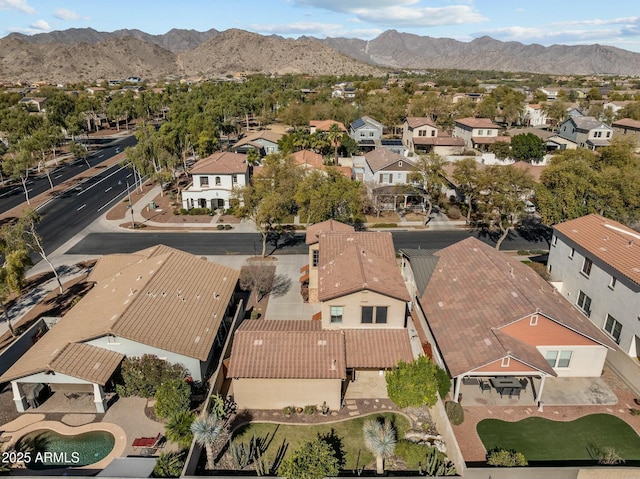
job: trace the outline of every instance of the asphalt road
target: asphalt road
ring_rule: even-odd
[[[133,135],[122,139],[111,140],[106,144],[110,145],[93,152],[87,159],[90,166],[94,166],[103,162],[122,151],[125,147],[134,145],[137,141]],[[25,195],[22,183],[18,182],[11,185],[0,188],[0,214],[5,212],[25,202]],[[87,163],[83,160],[75,160],[71,163],[63,164],[53,169],[50,173],[52,183],[56,186],[88,169]],[[46,174],[39,173],[30,177],[27,182],[27,188],[30,199],[46,192],[51,188]]]
[[[74,254],[99,255],[117,253],[129,253],[144,249],[158,244],[162,244],[197,255],[227,255],[231,254],[252,255],[261,254],[261,238],[259,234],[246,233],[154,232],[136,232],[134,233],[91,233],[65,253]],[[411,248],[440,249],[473,235],[494,247],[495,241],[491,238],[472,232],[460,230],[445,231],[396,231],[392,232],[396,249]],[[308,250],[303,235],[294,235],[280,240],[277,249],[272,241],[266,249],[271,254],[306,254]],[[520,234],[512,234],[503,244],[500,250],[537,249],[548,249],[548,243],[544,240],[535,238],[525,233],[524,237]]]

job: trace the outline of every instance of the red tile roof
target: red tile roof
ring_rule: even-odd
[[[633,129],[640,130],[640,121],[635,120],[628,118],[624,118],[626,119],[621,119],[617,120],[612,123],[612,127],[618,127],[629,128]]]
[[[404,329],[345,329],[346,351],[346,363],[348,368],[391,368],[396,366],[399,361],[410,362],[414,360],[409,337],[408,330]]]
[[[464,138],[454,137],[447,135],[439,134],[439,136],[433,137],[414,137],[412,141],[413,141],[414,145],[423,146],[431,145],[436,146],[465,146]]]
[[[332,219],[311,225],[306,230],[306,244],[309,245],[317,243],[319,239],[320,234],[330,232],[355,232],[354,227]]]
[[[426,117],[407,117],[405,121],[407,122],[408,127],[414,129],[423,126],[430,126],[434,128],[438,128],[435,124],[430,118]]]
[[[587,251],[589,255],[607,264],[635,283],[640,285],[640,233],[633,230],[619,223],[595,214],[591,214],[586,216],[555,225],[554,229],[559,233]]]
[[[194,175],[205,174],[222,174],[245,173],[248,167],[246,160],[246,155],[232,152],[218,152],[200,160],[196,163],[190,171],[190,174]]]
[[[334,120],[329,119],[329,120],[310,120],[310,126],[315,127],[317,131],[328,131],[333,124],[337,124],[341,131],[347,132],[347,130],[343,123]]]
[[[391,233],[385,232],[356,232],[352,233],[322,233],[319,238],[319,280],[318,297],[321,302],[364,290],[372,291],[404,301],[409,301],[410,297],[407,290],[395,257],[395,249]]]
[[[323,168],[323,157],[319,154],[309,150],[300,150],[296,152],[291,155],[298,165],[316,168]]]
[[[344,337],[341,331],[313,329],[301,330],[286,330],[292,321],[284,320],[245,321],[235,332],[228,373],[229,378],[301,379],[346,379],[346,359]],[[244,324],[257,322],[264,323],[281,323],[268,329],[247,329]],[[311,325],[319,325],[319,322],[307,321]]]
[[[541,370],[544,365],[539,360],[535,362],[532,346],[511,336],[505,339],[506,333],[501,334],[496,330],[536,312],[577,333],[607,347],[614,347],[613,343],[590,321],[576,310],[544,280],[528,266],[502,253],[474,238],[468,238],[437,252],[439,260],[422,297],[420,303],[450,373],[455,377],[509,354],[531,364],[537,364]]]
[[[468,117],[464,118],[455,120],[455,124],[459,124],[473,128],[480,128],[499,129],[499,126],[489,119],[485,118],[478,118]]]

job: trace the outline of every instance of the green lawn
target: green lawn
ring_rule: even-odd
[[[350,470],[361,467],[374,461],[374,456],[364,447],[363,434],[363,424],[366,419],[376,417],[391,417],[395,425],[398,438],[402,437],[409,427],[409,423],[406,417],[390,413],[381,413],[374,415],[330,424],[316,425],[291,425],[260,423],[252,423],[239,434],[234,434],[233,443],[242,442],[248,443],[255,431],[256,437],[264,437],[268,434],[271,441],[265,454],[268,461],[273,461],[279,447],[285,442],[288,446],[287,455],[298,448],[303,444],[316,438],[317,434],[328,434],[333,429],[335,433],[342,441],[342,446],[345,453],[345,470]]]
[[[485,419],[477,424],[477,431],[486,449],[490,450],[494,448],[514,449],[524,454],[528,461],[575,461],[594,459],[590,454],[594,445],[600,449],[611,447],[625,460],[640,460],[640,438],[630,426],[618,417],[606,414],[594,414],[569,422],[553,421],[537,417],[528,418],[517,422],[509,422],[493,419]]]

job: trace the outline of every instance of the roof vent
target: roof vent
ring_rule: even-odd
[[[253,343],[254,346],[262,346],[263,344],[263,340],[261,339],[255,339]]]
[[[484,342],[487,346],[491,346],[492,344],[491,340],[489,338],[485,338],[484,341]]]
[[[440,301],[437,303],[439,307],[442,307],[440,308],[444,307],[444,303],[441,301]]]
[[[634,246],[634,242],[633,239],[628,242],[628,247],[630,247]]]
[[[331,366],[331,370],[336,370],[337,362],[337,360],[336,359],[332,359]]]
[[[326,346],[327,344],[327,343],[326,339],[320,339],[322,340],[318,340],[317,343],[318,346]]]
[[[140,281],[142,278],[142,277],[140,274],[136,279],[136,281]]]
[[[101,368],[101,364],[100,362],[96,362],[93,368],[95,370],[97,370]]]
[[[518,296],[517,292],[513,291],[512,290],[511,295],[515,298],[519,297]]]
[[[196,343],[196,344],[200,342],[201,336],[196,336],[195,340],[194,338],[194,343]]]

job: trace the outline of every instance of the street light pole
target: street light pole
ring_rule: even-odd
[[[129,207],[131,214],[132,229],[135,229],[134,215],[132,202],[131,201],[130,189],[129,185],[128,180],[126,182],[128,199]]]

